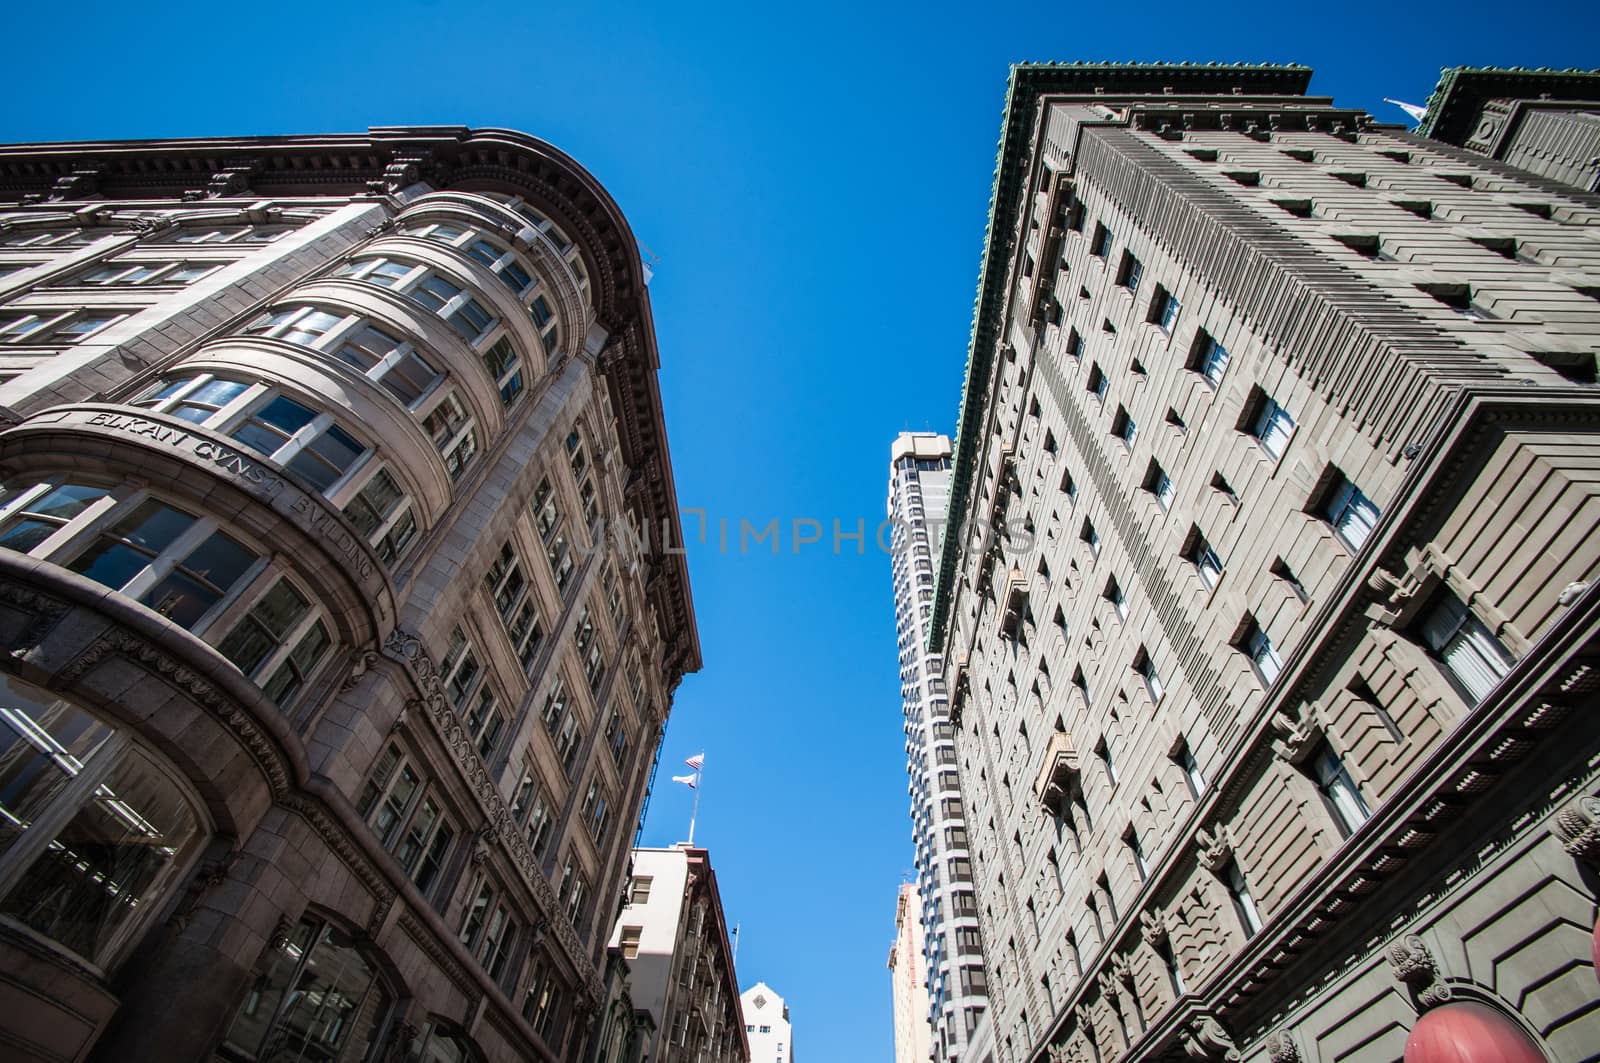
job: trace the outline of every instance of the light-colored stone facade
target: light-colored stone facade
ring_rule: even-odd
[[[1592,964],[1600,635],[1600,390],[1593,385],[1600,328],[1600,200],[1305,95],[1306,68],[1058,65],[1013,68],[951,482],[951,523],[936,588],[931,646],[946,662],[988,967],[997,1060],[1415,1060],[1443,1058],[1406,1043],[1470,1021],[1488,1022],[1551,1061],[1600,1059],[1600,997]]]
[[[983,1019],[986,1003],[983,954],[956,760],[955,739],[940,654],[927,648],[934,584],[934,558],[939,547],[948,502],[951,444],[948,436],[930,433],[902,433],[891,447],[887,515],[891,526],[892,570],[911,819],[924,956],[920,970],[926,977],[932,1058],[943,1061],[965,1060],[967,1046]]]
[[[633,874],[610,940],[629,964],[633,1005],[649,1016],[656,1033],[642,1058],[660,1063],[751,1063],[751,1049],[745,1034],[734,962],[719,892],[707,850],[683,843],[666,849],[640,848],[633,851]]]
[[[655,373],[658,360],[638,245],[608,194],[570,157],[521,133],[421,126],[343,136],[0,147],[0,628],[8,831],[0,853],[0,1055],[25,1060],[565,1060],[581,1058],[603,998],[607,935],[629,873],[632,838],[675,685],[700,663]]]
[[[1502,161],[1524,173],[1590,192],[1600,191],[1600,72],[1481,68],[1447,68],[1429,102],[1426,115],[1416,131],[1437,140],[1464,148],[1484,158]]]
[[[931,1058],[932,1028],[928,1020],[928,999],[923,922],[919,894],[914,883],[903,883],[899,888],[896,910],[896,934],[888,956],[887,966],[891,973],[894,1031],[895,1063],[921,1063]]]
[[[795,1057],[792,1025],[786,1001],[764,982],[757,982],[741,994],[740,999],[745,1031],[751,1054],[751,1063],[793,1063]]]

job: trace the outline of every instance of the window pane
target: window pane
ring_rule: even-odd
[[[0,678],[0,786],[0,854],[6,851],[48,804],[53,796],[92,758],[112,731],[93,717],[62,701],[47,702],[29,696],[9,681]]]
[[[144,905],[154,903],[162,879],[200,832],[196,815],[177,787],[136,749],[129,748],[89,801],[59,833],[48,849],[30,866],[0,905],[0,910],[88,959],[103,960],[117,930]]]

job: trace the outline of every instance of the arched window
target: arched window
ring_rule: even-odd
[[[0,916],[46,937],[105,969],[121,956],[197,854],[208,832],[202,811],[160,761],[121,731],[88,711],[14,678],[0,676]]]
[[[226,1035],[223,1056],[236,1059],[239,1052],[258,1063],[325,1063],[368,1060],[394,999],[370,961],[360,951],[351,935],[314,916],[306,915],[281,947],[269,947]]]

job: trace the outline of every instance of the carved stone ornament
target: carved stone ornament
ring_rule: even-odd
[[[1266,1036],[1264,1043],[1270,1063],[1301,1063],[1302,1058],[1298,1048],[1288,1033],[1281,1031],[1273,1031]]]
[[[1049,1044],[1047,1051],[1049,1063],[1070,1063],[1073,1057],[1071,1046],[1066,1042]]]
[[[1314,711],[1308,705],[1299,717],[1292,715],[1287,711],[1275,712],[1270,721],[1270,727],[1276,736],[1272,743],[1273,753],[1290,764],[1298,764],[1305,760],[1316,746],[1322,735],[1322,729],[1315,719]]]
[[[1155,946],[1170,936],[1172,916],[1161,908],[1153,908],[1140,912],[1141,934],[1145,941]]]
[[[177,227],[177,218],[175,214],[162,213],[135,215],[122,220],[124,225],[142,237],[159,233]]]
[[[1556,814],[1551,832],[1562,842],[1564,850],[1575,859],[1596,866],[1600,866],[1600,798],[1584,797],[1564,808]]]
[[[341,684],[341,690],[347,692],[355,688],[378,660],[379,656],[375,651],[366,650],[357,654],[350,673]]]
[[[1203,829],[1195,831],[1195,841],[1199,860],[1206,868],[1214,873],[1221,871],[1232,858],[1234,845],[1230,833],[1225,825],[1217,825],[1211,833]]]
[[[1182,1038],[1182,1047],[1187,1057],[1202,1063],[1215,1063],[1240,1059],[1240,1053],[1231,1035],[1214,1016],[1201,1016],[1192,1022]]]
[[[1436,961],[1425,942],[1418,935],[1407,935],[1391,945],[1388,951],[1388,958],[1394,977],[1410,989],[1420,1009],[1430,1008],[1446,1002],[1452,997],[1450,987],[1440,980]]]

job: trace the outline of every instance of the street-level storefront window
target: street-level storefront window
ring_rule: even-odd
[[[226,1060],[250,1059],[260,1063],[355,1063],[369,1059],[394,999],[381,981],[373,964],[358,950],[352,936],[313,916],[305,917],[280,947],[270,946],[225,1037],[222,1054]]]
[[[0,675],[0,918],[22,925],[105,969],[124,953],[197,853],[207,834],[201,810],[158,757],[134,742],[126,731],[114,727],[88,711],[23,682]]]

